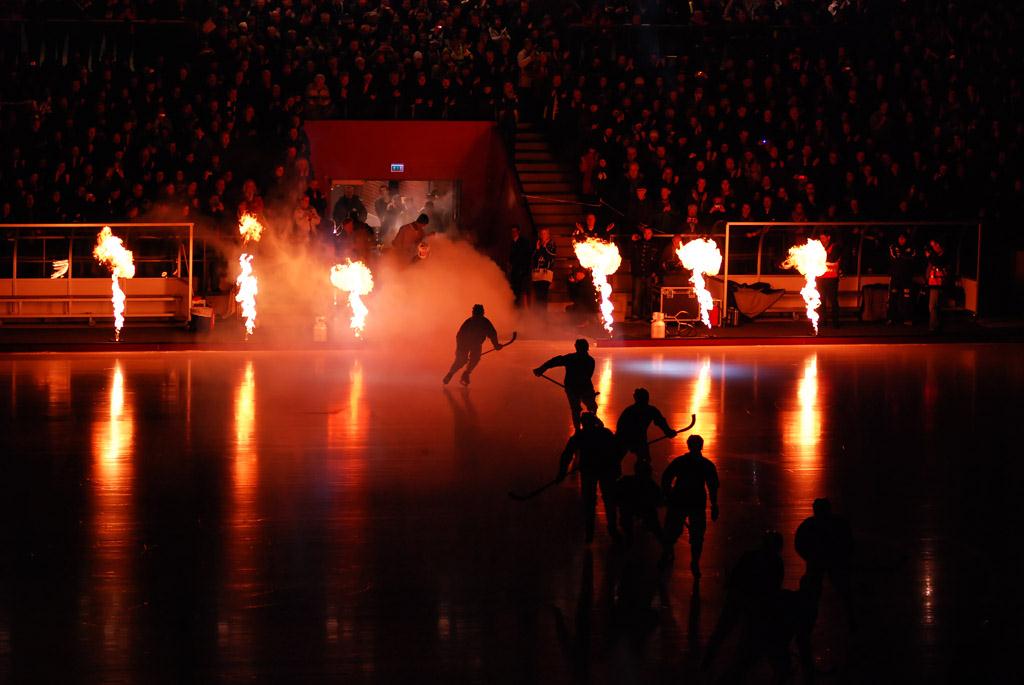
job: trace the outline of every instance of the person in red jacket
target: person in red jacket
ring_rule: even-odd
[[[822,323],[824,324],[827,317],[833,327],[839,327],[839,302],[838,298],[839,290],[841,250],[839,244],[833,241],[830,233],[826,230],[820,233],[819,239],[825,249],[827,257],[826,262],[826,271],[817,281],[822,303]]]

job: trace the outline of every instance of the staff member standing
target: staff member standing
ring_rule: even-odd
[[[631,270],[633,278],[632,299],[632,312],[633,318],[645,321],[650,318],[652,300],[651,296],[653,283],[657,273],[659,254],[658,246],[653,237],[653,229],[649,226],[642,226],[640,233],[633,235],[633,250]]]
[[[830,318],[832,327],[839,328],[839,301],[838,297],[839,291],[841,248],[838,244],[832,241],[831,233],[822,230],[819,239],[826,252],[826,271],[817,281],[823,307],[823,321],[826,316]]]
[[[419,246],[426,235],[425,229],[429,222],[429,217],[425,214],[420,214],[415,221],[402,226],[392,243],[392,247],[412,259],[416,254]]]
[[[554,278],[554,270],[556,251],[556,246],[548,228],[541,228],[538,233],[538,237],[532,254],[531,265],[531,279],[534,298],[533,306],[541,311],[542,315],[546,313],[549,291]]]
[[[533,250],[527,238],[523,236],[518,225],[512,225],[511,230],[511,241],[507,271],[507,276],[514,295],[516,307],[522,307],[526,304],[527,292],[527,282],[530,276]]]
[[[890,260],[890,277],[887,321],[891,324],[896,323],[912,322],[913,314],[914,288],[913,277],[917,254],[905,232],[901,232],[898,236],[896,242],[889,246]]]
[[[929,290],[929,332],[935,333],[940,331],[942,323],[942,308],[950,287],[952,270],[949,257],[940,241],[933,237],[925,249],[925,254],[927,261],[926,279]]]

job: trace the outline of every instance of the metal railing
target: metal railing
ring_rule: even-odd
[[[92,309],[94,304],[109,301],[109,270],[97,263],[92,253],[98,231],[108,225],[133,253],[137,276],[123,284],[130,301],[126,316],[190,319],[193,290],[194,223],[88,223],[68,224],[46,223],[42,224],[0,224],[0,319],[90,318],[108,315],[106,308]],[[131,302],[148,305],[132,307]]]
[[[723,264],[721,283],[721,296],[725,302],[730,281],[745,277],[775,285],[785,285],[794,278],[803,279],[794,270],[785,271],[778,267],[778,262],[785,258],[789,246],[801,243],[815,231],[827,229],[845,243],[841,284],[853,281],[855,288],[842,288],[842,292],[859,292],[868,283],[888,282],[887,251],[878,249],[879,245],[894,242],[901,231],[915,234],[912,239],[919,247],[932,237],[942,237],[944,246],[954,259],[955,277],[963,283],[965,294],[965,308],[977,314],[980,291],[982,224],[977,221],[942,222],[726,222],[724,232],[711,236],[722,240]],[[755,251],[737,253],[733,241],[734,233],[744,228],[758,233]],[[745,272],[737,269],[737,256],[748,261],[752,256],[755,269]],[[765,242],[774,234],[782,238],[774,249]],[[876,246],[875,254],[866,259],[868,242]],[[854,267],[849,269],[849,259],[852,255]],[[786,231],[794,235],[786,239]]]

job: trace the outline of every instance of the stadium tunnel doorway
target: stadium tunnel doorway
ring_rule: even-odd
[[[338,201],[343,198],[347,186],[353,187],[353,195],[360,199],[366,213],[360,219],[372,227],[380,244],[388,247],[400,227],[415,220],[421,214],[426,214],[429,219],[427,233],[444,233],[454,237],[460,233],[461,207],[461,182],[457,180],[371,180],[336,179],[331,182],[329,207],[332,217]]]

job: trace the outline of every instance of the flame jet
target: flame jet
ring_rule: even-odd
[[[256,304],[256,296],[258,292],[257,281],[252,265],[254,255],[243,251],[239,258],[240,273],[236,280],[238,291],[235,297],[236,302],[240,303],[242,310],[242,315],[245,320],[246,338],[253,335],[257,313]],[[255,215],[247,213],[241,216],[239,222],[239,232],[243,241],[243,248],[250,243],[258,243],[265,228]]]
[[[701,319],[705,326],[710,329],[711,325],[709,314],[714,305],[713,299],[705,284],[704,275],[714,275],[718,274],[722,264],[722,256],[715,242],[709,239],[697,238],[677,247],[677,254],[683,266],[692,272],[690,281],[693,285],[699,306]]]
[[[126,296],[119,284],[119,278],[132,279],[135,274],[135,269],[132,252],[125,248],[121,238],[114,236],[110,227],[105,225],[97,237],[97,241],[93,254],[96,259],[111,270],[112,286],[112,297],[115,331],[115,340],[119,341],[120,335],[124,322],[124,314]]]
[[[805,277],[805,285],[800,291],[806,306],[807,316],[811,323],[817,335],[819,318],[818,310],[821,304],[820,295],[816,286],[816,279],[824,274],[827,270],[827,253],[821,242],[816,239],[809,239],[805,244],[791,247],[788,252],[788,258],[782,263],[783,268],[796,268],[799,273]]]
[[[600,298],[600,309],[605,330],[612,333],[614,320],[613,315],[614,306],[611,300],[612,288],[608,278],[617,271],[621,263],[621,257],[617,246],[613,243],[604,241],[594,238],[574,243],[574,249],[576,256],[582,267],[590,270],[593,282]]]
[[[330,278],[332,285],[336,288],[348,294],[348,300],[352,313],[350,325],[357,337],[361,337],[369,310],[360,297],[370,293],[373,289],[374,285],[371,271],[363,262],[347,260],[345,264],[338,264],[331,267]]]

